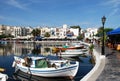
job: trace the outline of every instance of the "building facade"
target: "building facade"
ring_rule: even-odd
[[[85,32],[81,30],[81,32],[79,32],[79,28],[69,28],[65,23],[63,26],[59,27],[46,27],[48,26],[42,27],[36,27],[41,30],[41,35],[40,33],[41,37],[45,37],[44,36],[46,33],[47,31],[50,35],[51,36],[47,38],[55,39],[53,38],[57,39],[61,39],[68,38],[73,39],[71,38],[76,39],[77,39],[77,38],[79,35],[79,33],[84,33],[85,40],[86,38],[91,39],[92,39],[97,32],[99,30],[96,28],[87,28]],[[26,38],[30,38],[33,37],[31,32],[33,31],[33,28],[29,26],[27,27],[16,26],[12,26],[0,25],[0,35],[4,34],[7,35],[11,34],[11,35],[15,37],[13,38],[24,38],[22,39]]]

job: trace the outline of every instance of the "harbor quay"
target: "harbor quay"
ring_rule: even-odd
[[[105,62],[105,66],[103,70],[96,80],[97,81],[120,81],[120,51],[117,51],[117,50],[106,47],[105,50],[105,55],[106,57]]]
[[[103,70],[105,66],[105,59],[106,59],[105,55],[102,55],[101,52],[101,46],[97,45],[95,45],[95,48],[94,46],[92,57],[94,58],[95,64],[92,70],[87,74],[85,74],[87,75],[83,77],[80,81],[96,81],[99,76]]]
[[[48,45],[55,46],[59,46],[72,43],[84,43],[80,41],[68,41],[70,40],[66,41],[60,41],[56,40],[46,41],[18,41],[14,40],[16,41],[6,41],[10,43],[12,42],[15,43],[23,43],[28,44],[26,43],[30,44],[28,43],[34,43],[43,45],[47,46],[46,45],[50,46]]]
[[[120,76],[119,78],[120,74],[120,51],[115,50],[107,47],[105,47],[105,55],[101,55],[101,48],[102,47],[98,46],[94,48],[93,52],[93,56],[95,60],[95,65],[93,69],[84,77],[79,81],[120,81]]]

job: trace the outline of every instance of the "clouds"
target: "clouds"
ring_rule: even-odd
[[[44,25],[42,24],[51,25],[61,25],[65,23],[69,25],[79,25],[83,27],[93,27],[100,26],[101,22],[100,23],[101,16],[105,15],[107,17],[107,21],[110,22],[109,25],[114,23],[120,23],[113,20],[115,20],[119,21],[120,17],[119,15],[120,9],[119,10],[120,4],[120,0],[94,0],[90,1],[86,0],[49,0],[0,0],[0,11],[1,9],[0,18],[0,23],[2,24],[6,23],[15,24],[22,24],[27,25],[27,24],[32,26],[33,25]],[[109,20],[108,18],[109,16]]]
[[[21,0],[7,0],[5,3],[11,6],[19,9],[26,10],[27,8],[28,3],[23,3],[19,1]]]
[[[120,0],[108,0],[105,4],[110,6],[114,8],[117,8],[120,4]]]
[[[110,17],[116,14],[120,11],[119,6],[120,8],[120,0],[105,0],[105,3],[104,1],[103,5],[108,7],[111,8],[111,12],[109,13],[108,17]]]

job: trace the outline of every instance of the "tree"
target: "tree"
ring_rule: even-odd
[[[100,27],[97,32],[98,32],[96,35],[96,36],[101,37],[103,32],[103,27]]]
[[[0,34],[0,39],[5,38],[13,38],[14,36],[10,34],[7,35],[3,34],[1,36]]]
[[[46,32],[44,36],[45,37],[50,37],[50,33],[48,32]]]
[[[89,47],[89,53],[92,54],[93,54],[94,45],[92,43]]]
[[[36,36],[36,32],[34,28],[32,32],[31,32],[34,37]]]
[[[84,37],[82,34],[77,37],[78,40],[82,40]]]
[[[97,32],[96,36],[101,37],[103,33],[103,27],[100,27],[98,30],[98,34]],[[106,34],[108,32],[113,30],[113,28],[104,28],[104,33]]]
[[[105,28],[104,30],[106,33],[113,30],[113,28]]]
[[[36,29],[32,29],[34,30],[31,32],[35,38],[35,36],[40,36],[41,32],[41,30],[37,28]]]
[[[98,33],[95,35],[102,38],[100,39],[102,42],[103,38],[102,35],[103,37],[103,27],[101,27],[98,29]],[[104,43],[107,39],[107,37],[106,33],[113,30],[112,28],[104,28]]]

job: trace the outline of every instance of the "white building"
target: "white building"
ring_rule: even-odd
[[[13,26],[13,32],[10,34],[13,35],[14,37],[18,37],[22,36],[22,31],[21,27],[15,26]]]
[[[50,29],[47,27],[43,27],[39,29],[41,29],[41,36],[44,37],[45,33],[48,32],[50,33]]]
[[[96,37],[93,35],[96,35],[98,30],[98,28],[87,28],[85,34],[84,33],[85,39],[92,39]]]
[[[70,28],[70,31],[74,33],[74,37],[80,36],[79,35],[79,28],[73,29],[75,28]]]

